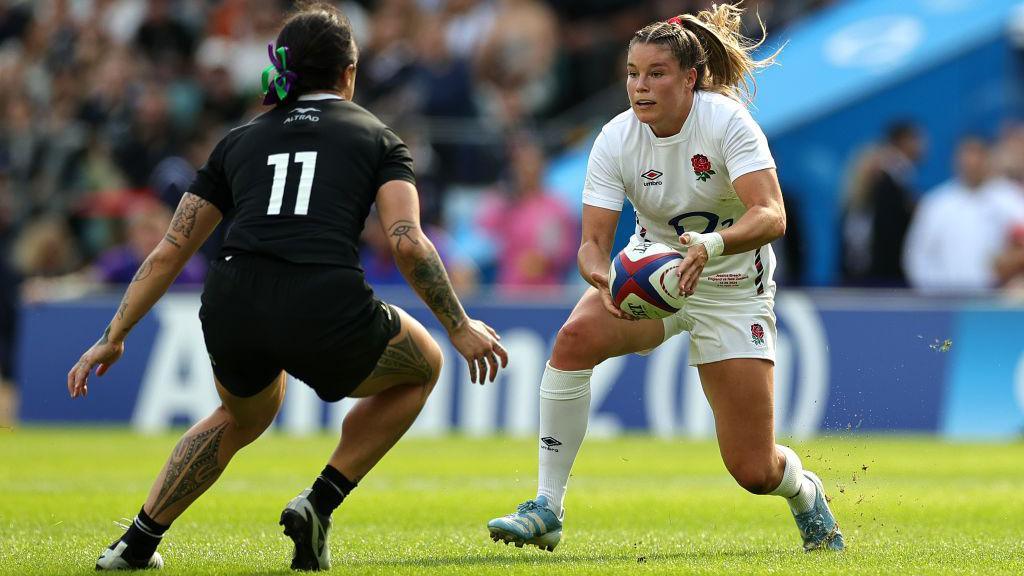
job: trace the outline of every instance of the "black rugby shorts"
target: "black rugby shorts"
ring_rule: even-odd
[[[241,397],[251,397],[266,388],[282,370],[307,384],[325,401],[334,402],[350,394],[373,370],[389,341],[401,331],[400,318],[396,309],[375,297],[359,271],[334,266],[302,265],[251,254],[242,254],[227,259],[220,257],[213,264],[205,282],[200,313],[206,345],[216,377],[231,394]]]

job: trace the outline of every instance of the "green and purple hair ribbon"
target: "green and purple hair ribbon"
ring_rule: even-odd
[[[262,71],[261,80],[264,97],[263,105],[271,105],[283,102],[299,77],[295,72],[287,69],[287,47],[279,47],[275,50],[272,42],[268,46],[268,53],[271,64]]]

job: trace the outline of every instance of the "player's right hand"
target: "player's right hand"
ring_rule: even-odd
[[[590,278],[591,284],[597,288],[600,294],[605,309],[616,318],[631,321],[635,321],[638,319],[616,307],[610,292],[607,275],[600,272],[593,272]]]
[[[88,395],[88,378],[91,371],[96,367],[96,376],[103,376],[107,371],[122,355],[124,351],[124,342],[109,342],[99,341],[86,351],[68,373],[67,386],[71,398]]]
[[[449,333],[452,344],[467,361],[469,368],[471,381],[482,385],[488,380],[493,383],[498,373],[500,358],[500,367],[505,368],[508,363],[508,353],[499,343],[501,338],[493,328],[479,320],[468,318],[465,322]]]

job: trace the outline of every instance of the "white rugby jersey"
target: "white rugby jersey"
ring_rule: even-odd
[[[776,167],[765,136],[743,105],[723,95],[696,90],[692,108],[680,132],[667,138],[657,138],[649,126],[639,121],[631,109],[620,114],[604,126],[593,147],[589,160],[583,195],[584,204],[620,211],[627,196],[637,212],[636,231],[631,241],[649,240],[663,243],[685,253],[678,237],[685,232],[709,233],[722,230],[734,224],[746,211],[732,184],[733,180],[749,172]],[[776,259],[769,244],[753,251],[711,259],[703,271],[695,295],[735,299],[763,295],[774,296],[775,286],[772,278]]]

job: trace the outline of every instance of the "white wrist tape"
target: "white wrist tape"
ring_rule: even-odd
[[[711,259],[722,255],[724,250],[724,241],[721,235],[717,232],[705,234],[688,232],[689,240],[688,247],[693,247],[699,245],[703,245],[708,255],[708,258]]]

